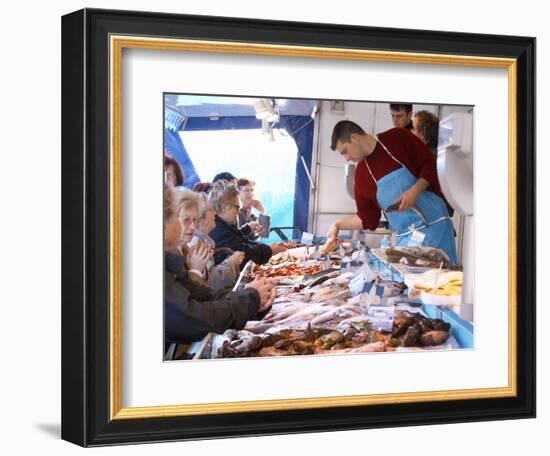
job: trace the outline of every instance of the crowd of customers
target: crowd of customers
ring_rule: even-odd
[[[165,179],[164,193],[165,335],[165,350],[173,355],[174,351],[167,348],[176,344],[184,347],[203,338],[209,333],[222,333],[228,329],[242,329],[250,319],[261,319],[270,308],[275,296],[274,282],[269,279],[257,278],[238,291],[232,291],[241,271],[249,261],[263,265],[275,254],[284,251],[285,247],[276,243],[266,244],[257,238],[262,228],[252,213],[252,208],[265,215],[265,209],[262,203],[254,197],[254,182],[249,179],[237,179],[230,173],[221,173],[213,178],[213,183],[205,182],[195,184],[192,190],[184,188],[184,174],[178,162],[173,158],[165,155],[164,163]]]

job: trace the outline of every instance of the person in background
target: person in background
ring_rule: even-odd
[[[193,186],[192,191],[199,193],[201,193],[208,194],[212,187],[212,183],[208,182],[198,182]]]
[[[238,224],[241,228],[248,224],[252,230],[253,234],[249,237],[253,240],[257,239],[258,235],[262,231],[262,227],[258,221],[258,217],[253,213],[253,209],[255,209],[261,214],[265,214],[266,212],[264,207],[260,200],[256,199],[254,193],[255,182],[246,178],[240,178],[237,182],[237,186],[242,207],[238,215]]]
[[[412,122],[412,104],[404,104],[390,103],[390,110],[392,121],[394,127],[399,127],[404,128],[410,131],[413,127]]]
[[[246,286],[243,291],[215,291],[191,280],[188,273],[188,260],[178,252],[178,247],[181,242],[190,242],[197,221],[198,207],[193,202],[193,197],[182,199],[176,204],[175,191],[165,184],[164,193],[164,292],[165,349],[170,343],[185,344],[201,340],[210,332],[221,333],[228,329],[242,329],[250,319],[261,319],[269,309],[275,297],[274,280],[257,278]]]
[[[347,161],[357,162],[354,193],[358,213],[333,222],[327,234],[328,241],[336,239],[340,230],[365,229],[374,230],[378,227],[382,209],[386,214],[390,229],[396,233],[398,245],[415,245],[419,242],[423,245],[439,248],[446,252],[452,264],[456,262],[456,251],[453,233],[453,226],[440,187],[436,169],[436,159],[424,143],[411,133],[403,128],[393,128],[378,135],[367,134],[358,124],[348,120],[338,122],[333,129],[331,141],[331,149],[336,151]]]
[[[241,225],[258,219],[252,213],[252,208],[256,209],[259,213],[264,214],[266,213],[265,209],[261,201],[255,198],[254,192],[255,182],[246,178],[240,178],[237,182],[237,186],[239,191],[239,195],[242,205],[242,209],[239,214],[239,220],[242,220]]]
[[[239,274],[239,267],[244,258],[244,252],[234,252],[220,264],[215,265],[213,258],[210,257],[206,265],[206,284],[211,288],[216,290],[225,288],[234,285]],[[198,225],[191,240],[186,246],[192,247],[201,241],[208,245],[209,248],[215,251],[215,242],[208,234],[216,227],[215,218],[216,213],[208,202],[205,194],[199,196],[199,214]]]
[[[413,120],[413,129],[410,131],[427,145],[435,156],[437,156],[437,152],[439,128],[439,119],[433,113],[423,110],[415,113]]]
[[[236,186],[227,182],[222,180],[214,184],[209,196],[209,201],[216,213],[215,222],[216,226],[209,234],[215,242],[217,247],[226,247],[234,251],[241,251],[245,254],[241,269],[250,259],[258,264],[265,264],[273,255],[286,250],[286,248],[275,243],[268,245],[255,241],[251,241],[247,236],[251,234],[240,231],[237,225],[240,208],[239,192]],[[215,261],[217,265],[223,260],[224,256],[222,252],[215,254]]]
[[[416,112],[413,118],[413,130],[410,131],[426,144],[436,158],[437,160],[437,153],[439,129],[439,119],[429,111],[424,110]],[[454,216],[454,209],[445,198],[444,198],[450,217]],[[456,237],[456,233],[453,228],[454,233]]]
[[[177,160],[172,157],[168,155],[164,155],[164,171],[165,175],[164,182],[168,185],[175,187],[179,187],[184,185],[184,174],[182,169],[180,165]]]
[[[251,221],[248,223],[243,220],[239,219],[238,226],[243,235],[250,240],[256,240],[258,237],[257,233],[261,232],[262,228],[260,224],[255,221]],[[199,182],[194,185],[192,191],[199,193],[208,194],[212,188],[213,184],[208,182]],[[223,180],[227,182],[236,183],[237,179],[233,177],[233,175],[229,173],[221,173],[215,176],[216,182]]]
[[[221,172],[214,176],[212,183],[213,184],[221,180],[224,180],[230,183],[235,184],[237,183],[237,179],[234,175],[229,172]]]

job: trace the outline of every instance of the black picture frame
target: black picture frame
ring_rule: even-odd
[[[88,446],[175,440],[343,430],[535,417],[535,294],[535,38],[526,37],[473,34],[230,18],[89,9],[85,9],[64,16],[62,20],[62,389],[62,438],[79,445]],[[110,243],[109,71],[109,35],[122,35],[258,43],[453,55],[510,58],[517,61],[516,183],[517,219],[516,271],[517,291],[517,355],[516,359],[517,395],[510,397],[290,410],[111,420],[110,351]]]

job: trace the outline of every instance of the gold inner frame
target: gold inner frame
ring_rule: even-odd
[[[517,265],[516,231],[517,205],[516,187],[517,175],[516,153],[517,85],[517,60],[509,58],[503,58],[379,51],[212,41],[119,36],[111,35],[110,41],[110,228],[110,419],[130,419],[202,415],[228,413],[268,411],[382,404],[512,397],[517,395],[517,373],[516,369],[517,339],[516,329],[517,307],[516,269]],[[508,273],[509,277],[508,296],[508,387],[420,392],[273,400],[122,408],[121,402],[122,374],[121,370],[122,342],[121,334],[122,320],[122,268],[121,245],[122,222],[121,193],[121,103],[122,81],[121,76],[122,52],[124,48],[279,56],[310,58],[464,66],[508,69],[508,182],[509,186],[508,203]]]

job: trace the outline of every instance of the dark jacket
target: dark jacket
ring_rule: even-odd
[[[269,261],[272,255],[272,250],[268,245],[249,240],[238,228],[236,225],[231,225],[226,222],[216,214],[216,227],[208,234],[215,242],[217,248],[222,247],[226,247],[236,251],[241,251],[245,253],[245,257],[241,265],[241,269],[245,266],[248,261],[251,260],[258,264],[263,264]],[[227,254],[226,252],[220,252],[215,255],[215,261],[217,265],[224,259]]]
[[[257,314],[260,304],[260,297],[257,291],[253,289],[248,289],[238,292],[216,291],[192,281],[185,270],[183,257],[165,252],[165,293],[164,297],[165,303],[165,343],[188,343],[200,340],[210,332],[221,333],[228,329],[242,329],[250,318],[260,319],[266,313]]]

